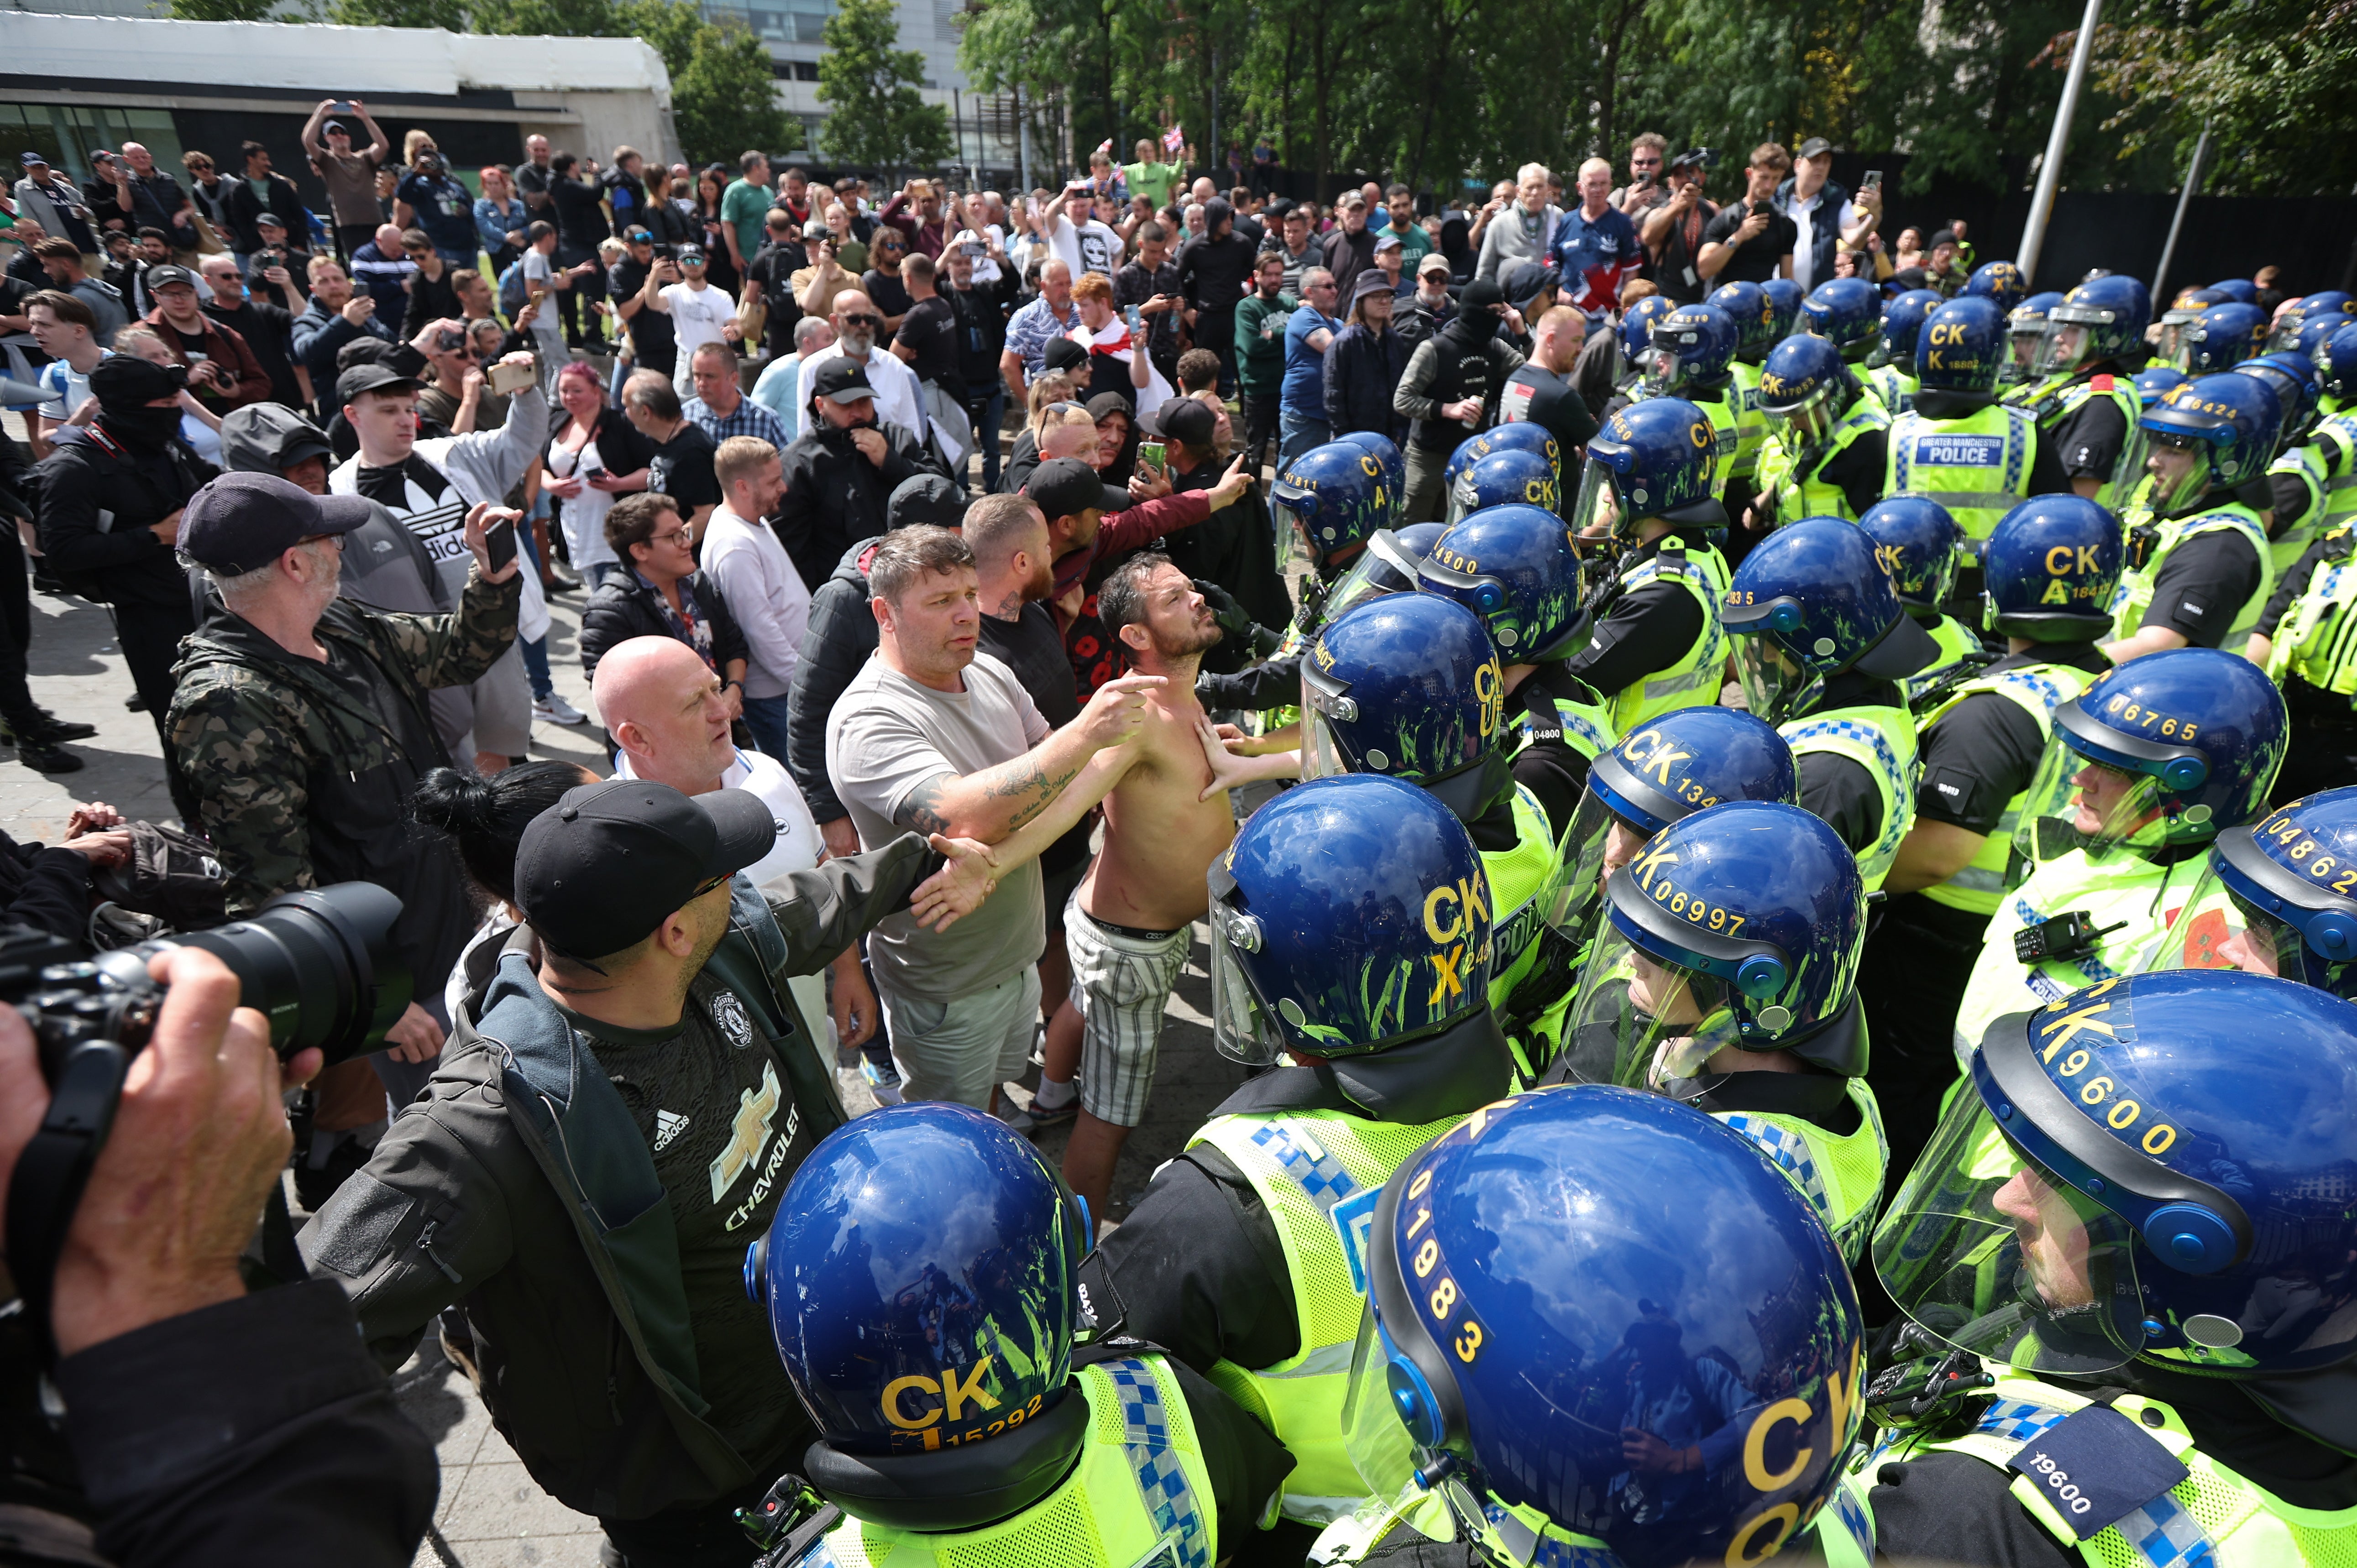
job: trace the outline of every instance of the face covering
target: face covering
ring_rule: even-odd
[[[177,406],[156,407],[142,405],[120,408],[103,406],[101,422],[108,433],[129,448],[156,451],[180,430],[181,412]]]

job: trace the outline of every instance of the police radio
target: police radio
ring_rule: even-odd
[[[2075,910],[2058,915],[2018,931],[2013,940],[2018,960],[2027,965],[2050,960],[2068,962],[2093,953],[2102,938],[2126,926],[2125,919],[2099,929],[2093,926],[2093,915],[2088,910]]]

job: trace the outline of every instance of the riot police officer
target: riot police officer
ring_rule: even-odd
[[[2176,366],[2190,377],[2221,372],[2259,353],[2268,329],[2268,317],[2255,306],[2229,300],[2205,307],[2185,325],[2179,336]]]
[[[2290,352],[2274,352],[2243,362],[2233,372],[2259,379],[2277,393],[2279,422],[2275,457],[2267,468],[2266,518],[2273,577],[2278,583],[2323,531],[2332,474],[2346,462],[2347,452],[2341,431],[2319,432],[2317,417],[2321,388],[2314,364]]]
[[[1916,346],[1923,322],[1943,300],[1935,290],[1915,289],[1902,292],[1885,304],[1876,347],[1867,359],[1867,385],[1891,416],[1911,409],[1918,384],[1913,373]]]
[[[2349,1326],[2336,1312],[2357,1227],[2336,1188],[2357,1156],[2357,1047],[2347,1005],[2315,990],[2256,975],[2171,972],[2110,981],[1992,1026],[1930,1152],[1894,1201],[1874,1240],[1877,1269],[1922,1340],[1953,1359],[1925,1359],[1910,1380],[1985,1390],[1908,1412],[1846,1476],[1845,1488],[1869,1506],[1879,1555],[2015,1568],[2210,1563],[2297,1568],[2341,1562],[2357,1540],[2349,1454],[2357,1444]]]
[[[1610,413],[1590,446],[1574,515],[1587,521],[1609,511],[1608,538],[1620,552],[1610,581],[1592,599],[1594,620],[1588,645],[1566,660],[1566,671],[1604,695],[1609,730],[1623,736],[1665,713],[1717,701],[1726,649],[1717,617],[1730,573],[1713,539],[1724,533],[1727,514],[1710,490],[1712,427],[1703,410],[1678,398],[1657,398]]]
[[[1281,1494],[1285,1519],[1322,1524],[1351,1511],[1366,1495],[1343,1444],[1342,1406],[1362,1299],[1361,1220],[1392,1172],[1419,1146],[1509,1090],[1512,1058],[1488,1003],[1492,930],[1488,881],[1466,829],[1432,794],[1391,778],[1356,775],[1309,781],[1259,809],[1211,871],[1213,1038],[1224,1055],[1271,1069],[1247,1080],[1156,1176],[1128,1219],[1081,1268],[1082,1291],[1101,1325],[1118,1325],[1210,1378],[1264,1419],[1298,1461]]]
[[[2154,344],[2154,360],[2182,370],[2183,341],[2186,330],[2211,306],[2228,302],[2225,295],[2203,288],[2183,287],[2161,317],[2159,333]]]
[[[1749,710],[1779,728],[1800,765],[1803,804],[1830,823],[1858,860],[1868,891],[1880,888],[1913,817],[1916,732],[1898,682],[1933,660],[1937,646],[1904,610],[1869,539],[1857,525],[1831,518],[1813,518],[1779,530],[1761,543],[1734,574],[1721,618],[1734,643],[1734,664]]]
[[[2119,527],[2104,509],[2073,495],[2033,499],[2008,513],[1989,538],[1984,561],[1986,628],[2006,639],[2007,652],[1923,713],[1920,731],[1921,769],[1913,826],[1901,844],[1885,887],[1893,897],[1867,946],[1861,979],[1878,1047],[1870,1076],[1883,1107],[1895,1168],[1907,1170],[1934,1131],[1942,1096],[1954,1079],[1953,1022],[1990,922],[2005,896],[2021,805],[2047,746],[2054,709],[2112,668],[2095,643],[2109,628],[2107,607],[2122,565]]]
[[[1836,516],[1854,521],[1880,497],[1888,461],[1888,441],[1891,417],[1880,398],[1867,394],[1828,338],[1801,334],[1784,340],[1770,351],[1761,371],[1760,403],[1770,432],[1761,452],[1757,478],[1760,489],[1752,504],[1752,516],[1787,524],[1809,516]]]
[[[1214,1563],[1248,1540],[1293,1462],[1262,1423],[1199,1373],[1153,1348],[1112,1336],[1075,1347],[1087,1320],[1075,1273],[1090,1245],[1091,1218],[1026,1141],[994,1117],[962,1105],[936,1101],[889,1106],[831,1133],[796,1170],[768,1235],[748,1251],[746,1287],[768,1317],[778,1355],[819,1433],[798,1474],[780,1481],[751,1522],[775,1567],[966,1561],[985,1552],[1014,1562],[1125,1568],[1165,1548],[1176,1561]]]
[[[1643,378],[1626,400],[1607,403],[1607,416],[1645,399],[1674,398],[1691,403],[1705,412],[1714,430],[1712,495],[1721,497],[1734,467],[1738,439],[1732,363],[1739,334],[1732,318],[1713,305],[1681,306],[1652,323]]]
[[[1963,555],[1964,536],[1942,506],[1918,498],[1894,498],[1874,503],[1859,520],[1859,525],[1874,542],[1905,611],[1930,635],[1939,650],[1933,661],[1900,682],[1910,708],[1920,713],[1928,703],[1935,703],[1991,660],[1977,635],[1941,607],[1950,599]]]
[[[1551,1079],[1651,1089],[1706,1111],[1744,1133],[1803,1187],[1849,1262],[1859,1258],[1883,1187],[1884,1135],[1867,1073],[1868,1026],[1854,987],[1866,933],[1866,894],[1855,858],[1826,822],[1784,801],[1735,801],[1697,811],[1663,828],[1603,884],[1603,904]]]
[[[2255,822],[2220,832],[2210,850],[2207,869],[2148,966],[2149,970],[2227,968],[2296,981],[2347,1000],[2357,999],[2357,878],[2344,877],[2357,852],[2357,787],[2340,787],[2287,801]]]
[[[2321,345],[2311,350],[2311,357],[2320,371],[2323,394],[2319,402],[2319,418],[2330,419],[2357,409],[2357,320],[2337,326],[2324,336]]]
[[[1388,526],[1397,529],[1405,513],[1406,501],[1405,456],[1400,447],[1389,438],[1375,431],[1351,432],[1336,439],[1340,442],[1358,446],[1377,459],[1388,504],[1385,520]]]
[[[1572,667],[1589,637],[1592,615],[1583,607],[1584,569],[1561,517],[1551,510],[1511,503],[1472,514],[1446,532],[1419,566],[1419,586],[1426,593],[1450,599],[1475,612],[1500,652],[1512,730],[1512,777],[1534,793],[1556,833],[1568,822],[1592,757],[1612,743],[1615,734],[1604,696]]]
[[[1621,398],[1634,398],[1646,371],[1652,326],[1674,308],[1672,301],[1658,294],[1645,296],[1629,306],[1622,314],[1619,326],[1614,329],[1624,371],[1613,379],[1614,394]]]
[[[1724,494],[1740,499],[1753,493],[1759,450],[1768,432],[1757,396],[1762,362],[1776,342],[1776,309],[1759,284],[1737,282],[1723,285],[1709,295],[1705,302],[1724,311],[1738,328],[1738,342],[1730,368],[1729,397],[1738,417],[1736,451]]]
[[[2064,492],[2071,488],[2050,443],[2040,439],[2035,418],[2026,410],[2000,403],[1995,396],[2005,321],[1993,303],[1977,297],[1949,300],[1930,314],[1918,338],[1916,366],[1919,386],[1913,409],[1891,421],[1883,494],[1923,497],[1943,505],[1976,549],[2006,512],[2029,495]]]
[[[2341,525],[2316,541],[2276,587],[2245,650],[2282,688],[2291,725],[2291,744],[2273,799],[2288,801],[2357,777],[2357,648],[2351,645],[2357,620],[2350,612],[2357,603],[2357,534],[2344,516]]]
[[[2150,314],[2149,294],[2136,278],[2110,274],[2079,285],[2049,311],[2033,377],[2043,384],[2031,409],[2040,420],[2041,441],[2052,444],[2075,492],[2117,512],[2125,491],[2142,469],[2142,444],[2138,437],[2141,406],[2129,374],[2145,353],[2144,334]]]
[[[2321,290],[2301,297],[2282,312],[2276,321],[2267,346],[2271,351],[2301,347],[2301,340],[2314,333],[2325,335],[2357,317],[2357,296],[2341,290]],[[2312,352],[2312,341],[2306,346]]]
[[[1544,460],[1552,481],[1559,492],[1562,488],[1564,452],[1546,426],[1522,420],[1497,425],[1463,440],[1452,453],[1443,471],[1444,491],[1453,498],[1460,478],[1469,468],[1505,450],[1528,452]],[[1518,496],[1504,496],[1488,505],[1523,499]]]
[[[2184,649],[2146,656],[2100,677],[2053,712],[2049,742],[2018,811],[2015,849],[2033,869],[1993,914],[1956,1015],[1954,1040],[1959,1062],[1999,1015],[2049,1004],[2073,991],[2142,967],[2201,875],[2205,850],[2219,832],[2260,815],[2285,753],[2287,720],[2283,698],[2255,664],[2214,649]]]
[[[2274,391],[2254,377],[2228,373],[2201,376],[2172,388],[2141,418],[2148,446],[2146,467],[2152,482],[2143,498],[2150,511],[2129,514],[2126,566],[2112,604],[2115,639],[2104,650],[2116,664],[2158,650],[2193,646],[2242,652],[2272,592],[2273,568],[2265,523],[2234,492],[2262,476],[2274,453],[2280,405]]]
[[[2006,388],[2001,401],[2024,406],[2035,403],[2046,390],[2046,381],[2032,374],[2051,307],[2062,300],[2061,292],[2043,291],[2027,296],[2007,313],[2008,349],[1999,384]]]
[[[1267,659],[1230,675],[1205,671],[1198,676],[1196,693],[1207,709],[1241,711],[1251,721],[1247,725],[1270,749],[1281,749],[1292,740],[1271,736],[1297,720],[1300,662],[1307,642],[1328,619],[1372,596],[1415,590],[1419,563],[1445,530],[1437,521],[1375,531],[1350,565],[1329,589],[1306,580],[1301,608],[1280,636],[1257,626],[1237,607],[1233,625],[1224,613],[1220,623],[1229,636],[1250,639],[1256,648],[1275,645]]]
[[[1986,297],[1996,305],[2001,313],[2007,315],[2026,299],[2029,294],[2026,278],[2013,262],[2001,260],[1984,263],[1975,268],[1959,292],[1959,297]]]
[[[1859,1421],[1863,1336],[1846,1268],[1813,1209],[1743,1137],[1680,1104],[1623,1090],[1580,1088],[1531,1092],[1483,1112],[1418,1152],[1385,1184],[1367,1239],[1368,1305],[1349,1375],[1347,1444],[1376,1502],[1320,1537],[1312,1562],[1424,1568],[1498,1568],[1587,1563],[1665,1568],[1695,1562],[1759,1564],[1776,1551],[1804,1552],[1808,1520],[1820,1541],[1864,1524],[1863,1510],[1823,1509]]]
[[[1392,524],[1403,500],[1391,487],[1380,456],[1353,442],[1335,440],[1300,455],[1280,471],[1272,490],[1272,500],[1289,516],[1322,584],[1331,582],[1377,529]]]
[[[1881,295],[1874,284],[1863,278],[1831,278],[1818,285],[1803,302],[1800,329],[1828,341],[1838,350],[1845,364],[1861,364],[1878,345],[1882,310]]]
[[[1448,482],[1446,521],[1450,526],[1470,513],[1495,505],[1527,504],[1559,513],[1561,498],[1557,466],[1551,457],[1523,447],[1501,446],[1459,468]]]

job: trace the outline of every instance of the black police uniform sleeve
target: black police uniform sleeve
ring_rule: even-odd
[[[1608,696],[1674,665],[1702,634],[1704,609],[1692,592],[1677,582],[1656,581],[1619,597],[1596,628],[1587,647],[1567,662],[1567,671]]]
[[[1888,429],[1874,429],[1862,434],[1819,467],[1818,478],[1840,489],[1854,516],[1862,517],[1882,496],[1888,453]]]
[[[1250,712],[1265,712],[1298,703],[1300,693],[1299,672],[1301,655],[1297,651],[1227,674],[1206,672],[1199,675],[1196,685],[1198,698],[1205,708]]]
[[[2058,454],[2058,442],[2041,433],[2034,438],[2032,459],[2028,478],[2026,494],[2039,495],[2074,493],[2068,474]]]
[[[2276,585],[2261,615],[2257,629],[2262,634],[2273,638],[2291,607],[2306,592],[2314,574],[2328,554],[2328,545],[2335,549],[2345,547],[2346,541],[2337,532],[2313,542]]]
[[[69,1410],[68,1433],[85,1488],[102,1512],[95,1543],[107,1560],[129,1568],[168,1563],[313,1564],[406,1568],[431,1519],[438,1488],[434,1446],[404,1415],[355,1330],[353,1313],[332,1281],[277,1287],[181,1315],[101,1343],[60,1361],[55,1378]]]
[[[1222,1560],[1234,1560],[1242,1545],[1252,1540],[1270,1500],[1297,1463],[1291,1454],[1260,1421],[1237,1402],[1183,1362],[1170,1363],[1195,1425],[1195,1434],[1210,1474]]]
[[[2109,480],[2128,435],[2127,424],[2115,398],[2093,393],[2069,417],[2058,422],[2050,435],[2041,436],[2041,446],[2050,441],[2067,476]]]
[[[2317,495],[2304,477],[2297,473],[2280,472],[2268,475],[2271,515],[2278,532],[2303,521],[2317,500]]]
[[[1570,824],[1585,789],[1590,760],[1559,737],[1530,741],[1512,759],[1512,776],[1516,783],[1531,789],[1548,819],[1552,834],[1558,840]]]
[[[2028,787],[2042,756],[2045,744],[2034,720],[2020,705],[1996,693],[1982,692],[1970,694],[1945,714],[1923,735],[1921,747],[1923,772],[1916,800],[1918,819],[1949,823],[1983,835],[1995,832],[2011,799]]]
[[[1198,1145],[1170,1161],[1156,1176],[1129,1218],[1082,1262],[1079,1275],[1090,1309],[1106,1329],[1119,1322],[1126,1333],[1160,1346],[1199,1373],[1223,1358],[1247,1368],[1268,1367],[1297,1353],[1300,1337],[1289,1278],[1275,1224],[1247,1180],[1217,1149]]]
[[[1878,1557],[1895,1562],[1926,1560],[1984,1568],[2080,1568],[2080,1555],[2040,1525],[2009,1493],[2010,1474],[1961,1452],[1943,1451],[1882,1466],[1869,1497]]]
[[[2170,553],[2156,577],[2152,598],[2139,627],[2164,626],[2183,635],[2190,647],[2218,647],[2241,608],[2260,581],[2263,564],[2255,546],[2238,531],[2219,530],[2185,539]]]
[[[1854,854],[1863,854],[1878,837],[1883,824],[1883,807],[1874,777],[1862,766],[1845,757],[1824,752],[1812,752],[1795,758],[1800,771],[1801,805],[1831,825]]]

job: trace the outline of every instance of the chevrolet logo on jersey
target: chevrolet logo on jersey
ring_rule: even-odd
[[[774,1062],[764,1062],[760,1091],[746,1089],[740,1092],[740,1104],[733,1122],[731,1140],[712,1161],[709,1168],[712,1199],[716,1205],[748,1169],[759,1161],[773,1135],[772,1122],[782,1098]]]

